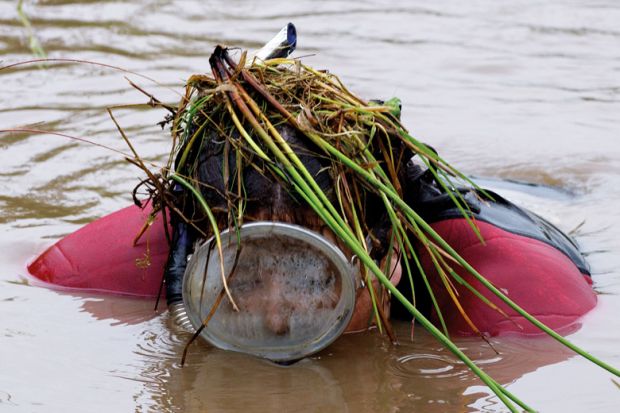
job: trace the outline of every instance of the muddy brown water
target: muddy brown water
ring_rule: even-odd
[[[290,20],[299,27],[298,56],[307,55],[306,63],[338,73],[351,88],[364,97],[402,97],[404,124],[468,174],[493,178],[512,179],[553,186],[540,188],[492,182],[511,199],[538,212],[568,232],[583,222],[576,235],[592,265],[599,306],[582,320],[582,327],[569,338],[614,366],[620,366],[620,106],[620,5],[613,1],[410,2],[376,1],[184,1],[42,1],[24,1],[33,32],[50,57],[96,60],[157,78],[159,85],[136,76],[96,66],[67,64],[30,65],[0,72],[0,128],[28,126],[80,136],[125,152],[126,148],[104,110],[106,106],[145,102],[145,98],[127,85],[125,75],[168,103],[177,101],[184,80],[192,73],[208,70],[208,55],[217,42],[254,49]],[[98,412],[102,411],[173,412],[351,411],[498,412],[506,410],[475,376],[419,328],[411,342],[407,325],[397,326],[402,345],[393,347],[375,333],[344,337],[318,355],[286,369],[243,355],[214,350],[203,344],[194,347],[184,369],[178,363],[187,336],[172,325],[166,312],[153,312],[153,301],[60,292],[32,286],[24,264],[52,242],[93,220],[130,203],[130,192],[141,174],[114,152],[52,135],[1,134],[0,145],[0,412]],[[508,389],[542,412],[613,412],[620,406],[620,391],[608,374],[548,340],[504,337],[492,339],[499,356],[478,340],[460,339],[456,343]],[[169,137],[155,125],[164,112],[134,108],[115,112],[142,156],[159,163],[166,158]],[[15,1],[0,1],[0,65],[31,59],[27,30],[18,21]]]

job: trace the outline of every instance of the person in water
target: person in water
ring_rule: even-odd
[[[465,204],[470,221],[463,219],[462,209],[455,208],[451,193],[446,193],[444,184],[434,182],[434,172],[411,163],[413,153],[387,137],[389,150],[381,150],[381,154],[400,161],[391,163],[390,181],[401,188],[403,199],[463,257],[505,294],[554,328],[562,328],[570,324],[594,306],[597,300],[588,283],[589,268],[572,240],[543,219],[487,191],[453,188]],[[446,294],[442,283],[446,276],[438,273],[425,248],[414,244],[421,261],[412,262],[412,256],[399,259],[400,252],[389,247],[391,224],[378,197],[371,189],[364,200],[363,229],[371,258],[382,266],[389,260],[391,266],[384,274],[425,314],[452,332],[471,334],[473,324],[482,332],[499,333],[507,331],[532,332],[508,309],[451,261],[452,269],[497,307],[488,306],[459,282],[453,284],[459,299],[452,299],[456,294]],[[138,262],[141,270],[150,263],[151,252],[147,241],[145,255],[139,259],[120,242],[116,233],[104,235],[102,231],[121,232],[129,226],[127,218],[139,218],[137,214],[126,211],[93,223],[89,230],[76,232],[43,254],[28,270],[51,283],[59,273],[62,285],[134,294],[152,294],[149,287],[142,289],[134,281],[145,274],[134,275]],[[258,221],[293,223],[320,235],[336,246],[347,259],[355,260],[352,254],[290,186],[264,172],[270,169],[252,166],[241,171],[244,189],[244,223]],[[277,336],[287,335],[294,321],[287,315],[297,308],[309,313],[313,309],[333,307],[340,287],[328,277],[314,276],[309,283],[325,287],[326,296],[316,301],[313,307],[284,293],[289,286],[287,277],[266,275],[259,282],[251,284],[233,280],[230,285],[244,291],[238,298],[238,305],[248,314],[260,314],[265,328]],[[222,173],[236,176],[234,145],[225,145],[231,136],[211,131],[197,148],[190,148],[193,171],[174,170],[184,176],[191,176],[201,183],[202,195],[219,218],[219,229],[231,228],[233,223],[226,221],[232,200]],[[209,225],[194,199],[177,186],[170,192],[166,186],[165,195],[177,195],[172,207],[173,240],[164,269],[168,303],[173,306],[183,301],[183,279],[189,256],[194,250],[195,241],[210,234]],[[334,203],[333,165],[294,128],[280,124],[277,129],[297,154],[322,191]],[[377,281],[364,280],[358,272],[356,279],[355,301],[347,331],[363,331],[373,324],[374,303],[385,321],[389,315],[390,299]],[[274,42],[275,49],[259,55],[263,59],[288,56],[297,42],[294,27],[290,24],[281,32],[285,42]],[[104,238],[106,251],[116,251],[120,265],[101,267],[100,253]],[[218,47],[212,58],[220,61],[211,67],[222,76],[239,74],[237,68],[231,73],[222,68],[222,48]],[[412,270],[416,288],[414,293],[411,282],[401,280],[403,264]],[[178,120],[180,124],[192,119],[193,108],[191,102]],[[169,251],[161,227],[159,247],[160,257]],[[200,132],[190,126],[178,136],[181,141]],[[97,240],[91,254],[82,253],[93,239]],[[317,120],[301,111],[300,118],[311,123]],[[393,309],[393,315],[404,314],[397,301]],[[107,225],[119,216],[123,225]],[[159,278],[160,265],[150,272]],[[469,316],[467,325],[463,325],[462,313]],[[214,83],[211,79],[204,85],[209,90]],[[426,272],[426,277],[415,272],[419,268]],[[436,292],[435,296],[423,293],[430,289]],[[368,290],[377,292],[372,300]],[[362,111],[373,112],[364,104]],[[248,150],[245,156],[252,157],[254,152]],[[479,232],[472,231],[472,220]],[[389,111],[389,116],[398,116],[397,112]]]
[[[499,287],[506,285],[513,298],[518,290],[514,285],[516,279],[538,281],[549,287],[556,286],[571,296],[583,296],[584,300],[559,300],[542,299],[549,291],[528,286],[528,290],[518,293],[525,298],[525,307],[541,317],[553,327],[562,328],[568,323],[567,313],[574,318],[595,306],[595,297],[584,278],[589,280],[589,266],[572,240],[544,219],[507,201],[497,194],[469,188],[458,189],[489,247],[479,240],[449,196],[434,180],[431,171],[413,162],[409,156],[403,169],[402,182],[404,198],[428,222],[433,224],[463,254],[474,251],[465,258],[477,265]],[[322,235],[334,244],[350,259],[352,254],[307,204],[297,199],[281,183],[269,178],[255,168],[246,168],[243,174],[247,200],[245,222],[260,221],[283,222],[299,225]],[[402,264],[398,250],[387,251],[390,226],[385,216],[374,216],[368,213],[368,226],[380,244],[373,251],[373,258],[383,266],[387,259],[391,262],[390,281],[416,302],[419,309],[439,325],[441,310],[450,330],[463,334],[472,334],[471,325],[464,322],[458,304],[447,294],[437,293],[435,305],[413,260],[406,264],[414,270],[414,284],[421,286],[413,292],[409,281],[402,283]],[[274,277],[245,290],[239,297],[239,304],[245,312],[260,314],[266,327],[277,335],[288,331],[291,307],[302,307],[302,300],[278,299],[286,287],[286,279]],[[224,161],[223,140],[211,139],[198,156],[198,176],[203,185],[203,197],[214,210],[227,211],[222,173]],[[468,291],[458,286],[461,307],[472,310],[473,318],[480,330],[495,334],[510,330],[534,333],[533,328],[515,322],[512,313],[481,286],[475,285],[488,299],[495,302],[504,313],[488,308]],[[182,300],[181,284],[187,261],[197,234],[184,220],[173,217],[174,232],[173,245],[166,268],[167,298],[169,305]],[[289,126],[281,126],[281,134],[295,150],[322,190],[333,199],[333,184],[327,165],[323,164],[306,139]],[[358,285],[353,316],[345,332],[365,331],[374,324],[372,298],[357,273]],[[419,253],[433,291],[442,291],[441,278],[424,250],[420,248]],[[390,295],[374,280],[373,285],[385,316],[390,313]],[[398,301],[393,301],[393,316],[411,320],[411,316]],[[195,214],[196,205],[191,202],[180,206],[188,217]],[[234,171],[234,155],[230,153],[228,163]]]

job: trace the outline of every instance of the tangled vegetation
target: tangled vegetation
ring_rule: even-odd
[[[480,369],[451,341],[416,251],[422,248],[430,255],[444,286],[459,308],[454,282],[464,285],[488,305],[501,311],[456,272],[455,268],[462,267],[511,308],[560,342],[616,375],[620,372],[572,344],[520,308],[473,268],[433,230],[405,200],[403,190],[407,161],[413,156],[419,157],[433,173],[435,179],[470,222],[472,231],[477,231],[475,223],[469,219],[468,207],[457,190],[457,185],[474,184],[432,150],[409,134],[399,121],[399,101],[368,102],[352,94],[335,75],[306,66],[297,60],[285,59],[246,62],[245,52],[237,64],[226,49],[218,46],[210,58],[212,75],[194,75],[188,80],[185,95],[171,117],[173,145],[168,162],[160,177],[150,175],[156,209],[173,209],[205,237],[214,236],[221,257],[223,244],[218,234],[225,228],[238,228],[246,221],[252,219],[244,186],[244,171],[250,169],[286,189],[292,199],[311,210],[359,260],[361,273],[369,281],[374,278],[410,311],[415,319],[480,377],[511,411],[517,411],[514,403],[528,411],[533,410]],[[430,322],[416,307],[414,297],[404,297],[389,281],[389,262],[379,266],[379,258],[394,247],[408,258],[403,263],[413,262],[417,268],[405,267],[405,282],[413,283],[413,272],[418,270],[425,284],[416,288],[428,288],[443,328],[443,332]],[[200,153],[215,148],[224,152],[220,173],[221,187],[208,184],[199,174]],[[319,184],[320,174],[309,172],[302,159],[305,155],[318,158],[333,184],[329,189]],[[372,299],[378,327],[390,331],[388,319],[382,313],[372,282],[365,282]],[[302,148],[293,145],[283,132],[289,126],[308,141]],[[194,206],[192,216],[183,215],[183,205],[189,202]],[[175,183],[186,189],[181,200],[170,183]],[[216,307],[225,295],[234,304],[224,278],[224,288]],[[479,331],[461,309],[472,330]]]

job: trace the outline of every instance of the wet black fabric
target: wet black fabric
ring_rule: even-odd
[[[184,273],[187,265],[187,256],[192,252],[193,248],[194,238],[187,224],[180,219],[173,219],[173,226],[172,246],[170,251],[165,269],[166,297],[168,305],[182,301],[182,286]]]
[[[182,301],[182,287],[184,274],[187,264],[187,258],[193,251],[195,241],[197,237],[195,230],[186,223],[184,219],[175,213],[171,213],[172,239],[171,246],[164,272],[164,277],[166,288],[166,298],[169,305]],[[178,183],[174,188],[173,193],[179,198],[183,199],[180,195],[184,194],[184,189]],[[177,206],[186,214],[190,212],[185,203]]]
[[[507,200],[498,194],[489,190],[481,191],[463,188],[458,190],[470,210],[470,216],[478,220],[495,226],[511,233],[538,240],[554,247],[567,256],[583,274],[590,275],[590,267],[580,251],[575,241],[544,218]],[[454,219],[463,218],[462,213],[454,204],[449,195],[444,193],[429,181],[428,176],[420,178],[423,182],[418,183],[415,196],[411,194],[409,202],[428,223],[432,223],[448,219]]]

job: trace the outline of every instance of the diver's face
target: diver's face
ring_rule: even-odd
[[[263,324],[266,329],[278,335],[289,333],[292,325],[296,322],[313,314],[320,315],[321,312],[335,308],[339,300],[341,289],[339,278],[330,274],[318,274],[310,279],[303,277],[295,279],[296,274],[286,274],[282,272],[264,271],[259,270],[251,278],[231,283],[231,289],[241,312],[249,313],[261,319]]]
[[[293,239],[274,236],[267,245],[263,242],[259,245],[253,241],[246,241],[243,245],[235,273],[229,284],[233,296],[243,317],[251,317],[271,333],[283,335],[312,324],[312,319],[328,313],[335,308],[341,299],[342,289],[342,276],[332,262],[307,245]]]
[[[295,334],[295,330],[311,324],[313,319],[325,317],[338,305],[342,291],[342,280],[336,269],[327,261],[287,239],[274,238],[268,245],[244,245],[245,253],[240,257],[237,270],[229,285],[234,299],[239,307],[240,313],[253,318],[268,331],[277,335]],[[357,290],[354,313],[348,331],[364,330],[371,319],[372,304],[366,288]],[[400,278],[400,267],[396,253],[391,258],[392,267],[390,273],[395,284]],[[321,234],[336,246],[336,240],[332,232],[325,229]],[[374,282],[373,286],[378,292],[378,283]],[[358,274],[357,286],[361,285]]]

